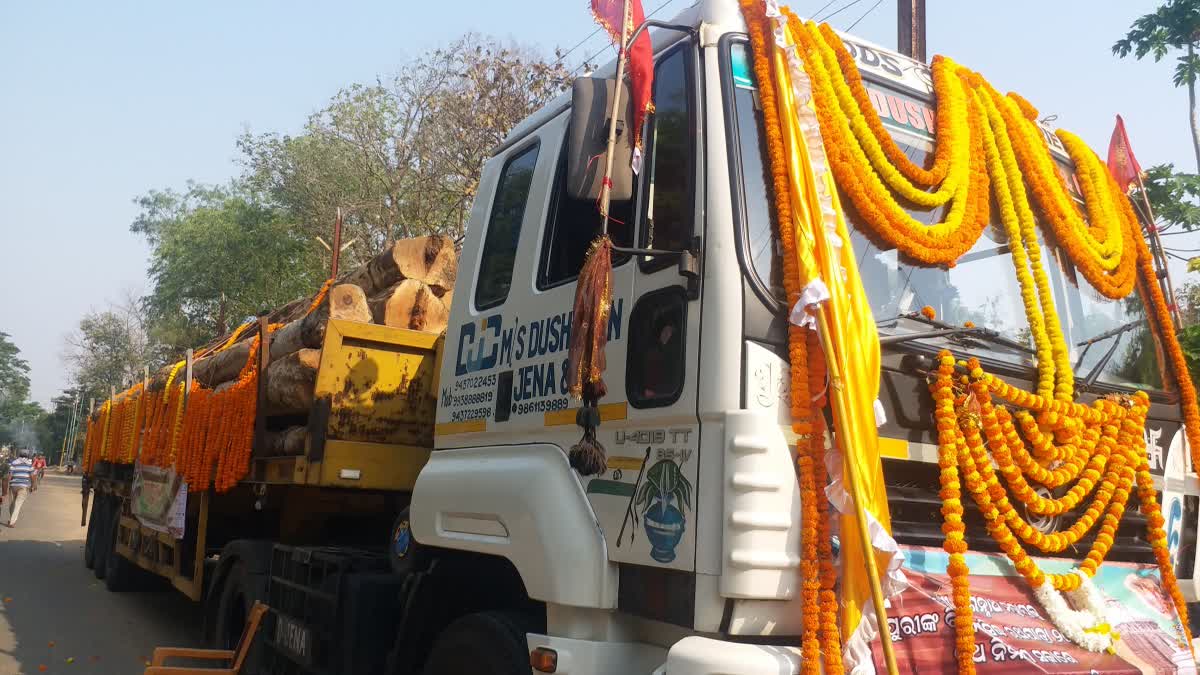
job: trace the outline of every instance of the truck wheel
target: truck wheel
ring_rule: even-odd
[[[104,580],[107,570],[107,559],[112,553],[114,545],[113,534],[111,530],[111,499],[106,497],[102,503],[97,503],[93,510],[93,517],[96,521],[93,561],[93,572],[96,579]]]
[[[93,500],[91,513],[88,522],[83,555],[86,569],[93,569],[95,564],[97,526],[96,521],[98,500]]]
[[[228,571],[224,579],[217,602],[213,633],[214,647],[221,649],[235,649],[240,641],[249,613],[256,600],[266,600],[266,583],[262,575],[252,574],[248,563],[244,560],[236,560]],[[258,646],[253,646],[248,654],[246,663],[248,672],[254,672],[260,656]]]
[[[105,587],[111,592],[122,592],[132,590],[136,587],[141,577],[141,569],[116,551],[115,546],[118,539],[120,516],[120,508],[113,511],[110,522],[110,527],[112,546],[109,550],[105,563]]]
[[[526,634],[532,622],[527,616],[516,612],[489,611],[467,615],[451,623],[438,637],[426,662],[422,675],[459,675],[465,673],[476,675],[528,675],[530,668]]]

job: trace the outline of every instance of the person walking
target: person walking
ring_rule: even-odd
[[[36,474],[36,482],[33,488],[33,492],[37,490],[37,483],[40,483],[44,478],[44,474],[47,464],[44,454],[38,453],[33,459],[33,468]]]
[[[16,525],[22,506],[32,489],[36,487],[37,479],[31,458],[32,452],[27,449],[19,450],[17,459],[11,462],[8,474],[5,480],[5,491],[10,497],[10,513],[7,525],[10,529]]]

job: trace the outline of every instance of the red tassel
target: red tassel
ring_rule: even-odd
[[[605,351],[608,322],[612,299],[611,284],[612,241],[607,235],[601,235],[591,245],[578,278],[571,325],[568,358],[568,388],[572,397],[595,401],[607,394],[602,374],[606,367]]]
[[[605,350],[612,295],[611,267],[612,243],[608,235],[600,235],[591,245],[578,279],[570,331],[567,380],[569,393],[574,397],[583,399],[583,407],[577,417],[577,422],[583,429],[583,437],[568,453],[571,466],[585,476],[601,473],[606,467],[606,450],[595,435],[600,419],[597,403],[607,392],[603,376],[606,365]]]

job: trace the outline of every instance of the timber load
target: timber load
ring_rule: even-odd
[[[188,482],[209,483],[227,489],[246,473],[251,452],[260,457],[303,455],[309,443],[309,419],[314,413],[314,396],[322,349],[331,320],[381,325],[437,335],[446,331],[457,268],[457,250],[451,238],[433,235],[399,240],[361,266],[329,281],[313,296],[296,300],[265,314],[269,338],[266,359],[261,352],[259,321],[253,319],[196,351],[191,370],[193,388],[184,393],[182,361],[153,372],[146,381],[116,395],[91,415],[84,464],[85,473],[98,461],[175,466]],[[265,363],[265,381],[258,387],[260,364]],[[223,423],[237,427],[231,431],[213,431]],[[187,415],[181,414],[186,399]]]

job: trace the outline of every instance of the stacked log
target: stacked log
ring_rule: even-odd
[[[440,298],[433,288],[420,280],[410,278],[401,281],[371,298],[369,303],[372,320],[379,324],[419,331],[439,333],[446,329],[449,318],[449,306],[444,299],[451,294],[447,292]]]
[[[313,298],[299,299],[269,313],[268,322],[285,324],[272,333],[263,407],[265,416],[293,421],[310,413],[313,405],[314,387],[326,328],[330,319],[364,322],[439,334],[446,329],[457,269],[457,252],[452,241],[440,235],[400,240],[362,266],[341,276],[311,312]],[[232,386],[249,360],[256,329],[250,326],[229,348],[198,357],[193,364],[193,376],[201,385],[220,391]],[[259,451],[268,455],[301,455],[307,443],[307,428],[294,424],[280,431],[268,431]],[[151,378],[150,389],[162,390],[172,369],[167,366]],[[230,339],[227,335],[214,343],[222,345]]]

